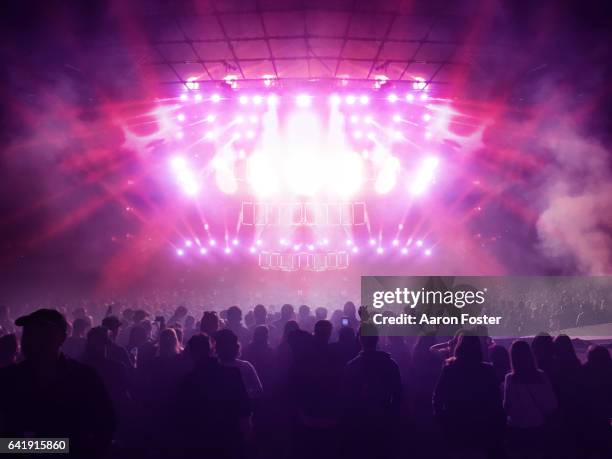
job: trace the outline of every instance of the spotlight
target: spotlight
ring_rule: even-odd
[[[311,105],[311,96],[310,96],[306,94],[301,94],[296,97],[296,103],[298,106],[303,108],[308,107]]]
[[[186,101],[188,99],[188,95],[185,93],[184,93],[180,95],[179,98],[182,101]]]
[[[249,121],[253,124],[256,124],[258,120],[257,116],[256,115],[252,115],[249,117]]]
[[[239,243],[238,239],[233,239],[232,243],[234,246],[238,246],[239,244]]]
[[[339,95],[335,94],[330,97],[330,102],[332,106],[336,106],[340,105],[341,101],[341,99]]]
[[[220,95],[215,93],[211,97],[212,102],[216,103],[220,102],[221,98],[221,96]]]
[[[379,255],[383,253],[384,251],[384,249],[382,247],[378,247],[376,250],[377,254],[379,254]]]
[[[375,140],[375,136],[374,132],[370,132],[367,134],[367,138],[370,140]]]
[[[392,245],[394,246],[398,246],[399,242],[396,238],[395,240],[392,241]]]
[[[239,97],[239,100],[240,104],[244,105],[248,103],[248,97],[245,95],[243,95]]]
[[[186,240],[185,242],[185,246],[187,247],[191,247],[192,245],[192,241],[190,240]]]
[[[404,246],[401,250],[401,254],[404,255],[408,253],[408,249],[405,247]]]
[[[263,97],[260,95],[255,95],[252,100],[255,105],[258,105],[262,103],[263,101]]]
[[[226,255],[227,254],[230,254],[231,252],[231,248],[229,247],[225,247],[224,251]]]
[[[360,118],[356,115],[352,115],[350,119],[353,124],[354,124],[358,123],[359,119]]]
[[[419,90],[423,90],[426,88],[427,84],[425,80],[423,78],[419,77],[415,77],[415,81],[413,83],[413,89]]]
[[[366,95],[362,95],[359,100],[362,105],[365,105],[369,103],[369,97]]]
[[[256,245],[259,246],[263,245],[262,244],[262,240],[260,239],[259,239],[256,241]]]
[[[269,87],[271,86],[274,80],[275,77],[276,76],[267,74],[262,76],[264,84],[264,86]]]
[[[418,247],[422,247],[423,243],[423,241],[421,240],[417,240],[416,244]]]
[[[423,115],[423,119],[425,122],[429,122],[431,119],[431,115],[428,113],[427,113]]]
[[[207,114],[206,121],[209,122],[214,122],[216,118],[214,114],[209,114],[208,116]]]
[[[351,246],[353,245],[353,241],[349,239],[346,240],[346,244],[347,246]]]
[[[422,93],[420,96],[420,100],[423,101],[427,100],[428,99],[428,95],[426,93]]]
[[[176,250],[177,255],[180,257],[184,255],[184,250],[179,248],[179,249]]]
[[[351,105],[355,104],[356,100],[356,96],[352,95],[348,95],[346,98],[346,103],[350,105]]]
[[[406,96],[406,101],[410,103],[412,103],[414,100],[414,94],[410,93],[409,92]]]
[[[398,96],[394,93],[390,94],[389,94],[387,98],[388,102],[393,103],[397,102],[398,98]]]
[[[327,245],[329,244],[329,240],[326,238],[324,238],[322,242],[323,245]]]
[[[185,115],[182,113],[180,113],[177,117],[177,119],[179,122],[183,122],[185,119]]]
[[[395,123],[399,123],[400,122],[402,118],[401,119],[401,115],[397,114],[394,114],[392,118]]]
[[[256,248],[254,247],[250,247],[249,251],[251,252],[249,253],[254,253],[256,252]]]
[[[308,249],[309,251],[313,251],[315,247],[313,246],[315,245],[312,244],[308,245]]]
[[[202,98],[202,94],[198,93],[194,96],[194,100],[197,102],[198,102],[202,101],[203,97]]]
[[[297,252],[298,251],[300,250],[301,246],[300,244],[296,244],[293,246],[293,250]]]
[[[376,244],[376,240],[374,239],[370,239],[369,242],[370,245],[374,245]]]
[[[204,223],[204,228],[207,232],[209,228],[209,225],[206,223],[205,225]]]
[[[210,140],[214,139],[215,135],[214,131],[207,131],[205,134],[205,138],[209,140]]]
[[[363,137],[363,133],[362,132],[358,130],[359,131],[355,131],[353,135],[355,139],[361,139]]]
[[[244,117],[242,115],[238,115],[234,120],[235,123],[238,124],[242,124],[244,121]]]
[[[190,196],[194,196],[198,193],[199,189],[199,187],[197,183],[192,178],[188,176],[179,180],[183,191],[186,194]]]
[[[353,246],[355,247],[352,247],[352,252],[354,253],[358,253],[359,250],[357,246]]]
[[[203,255],[207,253],[207,249],[205,247],[201,247],[200,250],[200,254],[202,254]]]
[[[216,241],[214,239],[210,239],[209,241],[209,245],[211,246],[215,246],[216,245]]]
[[[176,134],[176,138],[178,139],[182,139],[184,137],[184,133],[182,131],[178,131]]]
[[[267,100],[268,104],[272,106],[276,106],[278,103],[278,96],[274,95],[276,94],[272,94],[268,96]]]
[[[429,131],[426,131],[424,135],[426,139],[431,139],[432,135],[433,134]]]
[[[399,131],[395,131],[393,135],[396,140],[401,140],[403,137],[402,133]]]
[[[369,115],[365,117],[364,120],[366,124],[372,124],[373,122],[373,116]]]
[[[240,149],[242,150],[239,150],[238,154],[238,158],[241,159],[245,159],[246,157],[246,153],[244,149]]]
[[[430,256],[432,252],[431,249],[426,249],[424,253],[426,256]]]
[[[287,243],[286,239],[282,238],[279,241],[280,245],[284,246],[288,244]]]
[[[249,130],[248,132],[247,130],[246,137],[249,139],[253,139],[255,136],[255,132],[251,130]]]
[[[232,136],[233,140],[239,140],[241,138],[241,134],[239,132],[235,132]]]
[[[170,159],[170,164],[173,169],[177,171],[181,170],[185,168],[187,163],[186,162],[185,158],[180,156],[175,156]]]

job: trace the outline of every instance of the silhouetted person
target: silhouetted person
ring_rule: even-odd
[[[361,349],[359,342],[353,329],[347,326],[348,327],[341,327],[338,332],[338,340],[336,343],[332,343],[332,347],[342,364],[346,364],[347,363],[358,355]]]
[[[245,360],[238,359],[240,351],[240,345],[237,337],[234,332],[228,329],[218,331],[215,335],[215,348],[219,361],[222,365],[237,368],[239,371],[248,394],[251,399],[257,399],[261,397],[263,393],[263,388],[257,372],[251,363]]]
[[[184,438],[181,444],[185,450],[185,457],[236,458],[245,457],[245,439],[248,434],[251,410],[247,393],[238,369],[221,365],[211,354],[209,338],[205,335],[194,335],[188,343],[187,350],[196,367],[182,381],[178,395],[178,406],[181,410],[177,423]]]
[[[243,353],[243,358],[252,364],[255,368],[261,380],[265,391],[268,391],[273,383],[276,363],[275,352],[269,345],[269,334],[267,326],[263,325],[258,325],[253,332],[253,337],[251,342],[246,348]]]
[[[285,304],[281,307],[280,314],[280,318],[273,323],[274,328],[272,331],[274,332],[273,339],[274,337],[273,343],[277,344],[286,341],[286,332],[285,328],[286,324],[290,321],[294,321],[295,315],[293,306],[290,304]]]
[[[91,322],[85,317],[77,317],[72,324],[72,331],[71,336],[67,338],[62,348],[62,352],[67,356],[79,360],[82,358],[85,349],[86,339],[85,335],[91,327]]]
[[[505,425],[505,415],[503,411],[501,393],[493,367],[482,361],[481,339],[477,336],[461,335],[455,350],[455,356],[447,361],[443,368],[433,396],[434,414],[441,426],[448,445],[451,450],[467,452],[483,451],[490,457],[499,457],[503,430]]]
[[[601,346],[590,346],[587,355],[587,362],[583,365],[584,385],[586,390],[585,429],[585,436],[588,451],[596,457],[612,457],[612,427],[610,423],[612,416],[612,360],[609,350]]]
[[[250,335],[248,329],[243,325],[242,320],[242,312],[240,308],[236,306],[233,306],[227,309],[227,317],[226,324],[227,328],[233,332],[237,337],[239,342],[244,345],[248,344]]]
[[[154,358],[156,353],[156,349],[150,338],[150,330],[143,322],[140,325],[136,325],[131,328],[127,349],[129,353],[132,366],[138,368],[143,366]]]
[[[0,369],[10,365],[16,363],[16,361],[18,350],[18,344],[17,339],[15,334],[11,333],[0,337]]]
[[[132,364],[129,354],[125,348],[116,343],[122,324],[118,317],[111,315],[106,317],[102,321],[102,326],[109,330],[109,342],[107,352],[109,358],[122,364],[127,368],[130,368]]]
[[[348,318],[348,326],[355,330],[359,329],[360,321],[357,315],[357,311],[356,307],[354,303],[349,301],[344,304],[343,309],[343,317]]]
[[[504,392],[504,406],[509,427],[510,447],[522,457],[541,457],[546,451],[551,449],[551,436],[549,421],[556,411],[558,406],[552,385],[547,375],[536,367],[535,361],[529,345],[526,341],[515,341],[510,348],[512,371],[505,377]]]
[[[498,345],[493,345],[489,350],[489,355],[491,363],[494,369],[496,374],[497,380],[501,388],[504,383],[507,373],[509,372],[511,367],[510,362],[510,355],[508,351],[504,346]]]
[[[327,318],[328,312],[326,308],[324,307],[317,307],[315,310],[315,321],[324,320],[328,319]]]
[[[23,328],[21,347],[25,360],[17,364],[2,369],[0,373],[0,436],[5,437],[68,437],[70,441],[70,457],[89,458],[103,457],[110,445],[114,428],[114,415],[112,403],[101,379],[92,368],[65,357],[60,350],[66,338],[67,322],[58,310],[40,309],[31,314],[17,319],[15,323]]]
[[[540,333],[535,336],[531,343],[531,347],[537,367],[546,373],[550,380],[552,381],[554,377],[556,368],[555,364],[553,342],[552,337],[546,333]]]
[[[311,313],[309,306],[305,305],[301,305],[298,310],[298,315],[297,319],[300,329],[310,332],[312,332],[314,327],[315,322],[314,318]]]
[[[360,341],[362,349],[358,356],[349,362],[346,366],[342,391],[344,397],[343,424],[343,457],[374,458],[386,458],[392,454],[395,441],[384,441],[384,439],[394,438],[394,433],[398,431],[402,389],[400,374],[397,364],[393,361],[388,353],[377,350],[378,340],[376,328],[364,325],[360,329]]]

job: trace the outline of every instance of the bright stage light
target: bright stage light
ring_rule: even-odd
[[[209,122],[214,122],[216,118],[214,114],[209,114],[208,116],[207,114],[206,121]]]
[[[177,255],[180,257],[184,255],[184,250],[179,248],[179,249],[176,250]]]
[[[300,250],[301,246],[300,244],[296,244],[293,246],[293,250],[297,252],[298,251]]]
[[[214,131],[208,131],[205,133],[205,137],[207,140],[211,140],[215,138],[215,134]]]
[[[279,185],[277,176],[273,161],[269,156],[263,153],[255,153],[248,159],[247,172],[247,177],[250,184],[256,194],[260,196],[270,196],[277,192]]]
[[[387,99],[390,103],[394,103],[397,102],[398,98],[399,97],[395,94],[393,93],[388,95]]]
[[[284,172],[287,185],[293,193],[303,196],[312,196],[317,193],[321,185],[321,163],[314,158],[311,152],[295,152],[286,159],[284,166]]]
[[[358,123],[359,119],[360,118],[356,115],[352,115],[350,119],[353,124],[354,124]]]
[[[428,99],[428,95],[426,93],[422,93],[420,96],[420,100],[422,101],[426,101]]]
[[[170,164],[172,168],[176,171],[182,170],[186,167],[187,163],[184,157],[180,156],[175,156],[170,159]]]
[[[239,140],[241,138],[241,134],[238,132],[236,132],[232,135],[232,139],[235,140]]]
[[[336,106],[340,105],[341,101],[341,99],[339,95],[335,94],[330,97],[330,102],[332,106]]]
[[[301,94],[296,97],[296,103],[298,107],[300,107],[305,108],[310,106],[311,104],[311,96],[310,96],[306,94]]]
[[[352,252],[354,253],[358,253],[359,250],[358,247],[354,246],[353,248],[352,246]]]
[[[254,253],[256,252],[256,248],[254,247],[250,247],[249,251],[251,252],[249,253]]]
[[[410,190],[413,195],[420,195],[425,192],[434,179],[436,170],[440,161],[437,157],[429,156],[424,159],[420,167],[417,171],[410,186]]]
[[[257,116],[256,115],[252,115],[249,117],[249,121],[253,124],[256,124],[258,120]]]
[[[215,93],[216,94],[212,94],[211,99],[213,103],[216,103],[220,102],[221,98],[221,96],[220,95]]]
[[[268,96],[267,101],[270,106],[276,106],[278,103],[278,96],[274,95],[276,94],[272,94]]]
[[[396,239],[392,241],[392,245],[394,246],[398,246],[399,245],[399,241]]]
[[[240,115],[239,115],[234,118],[234,122],[237,124],[242,124],[244,121],[244,116]]]
[[[209,241],[209,245],[211,246],[215,246],[216,245],[216,241],[214,239],[210,239]]]
[[[369,115],[367,115],[364,119],[365,123],[368,124],[372,124],[373,122],[373,116]]]
[[[190,176],[184,176],[183,178],[179,178],[180,185],[184,193],[190,196],[195,196],[199,190],[199,186],[197,182]]]
[[[370,132],[367,134],[367,138],[370,140],[375,140],[376,137],[374,132]]]
[[[346,245],[349,246],[351,246],[353,243],[353,241],[349,239],[346,240]]]
[[[402,118],[401,115],[398,114],[394,114],[392,120],[393,118],[393,122],[397,123],[401,122]]]
[[[378,247],[376,250],[377,254],[379,254],[379,255],[384,253],[384,249],[382,247]]]
[[[248,97],[245,95],[243,95],[239,97],[239,100],[240,104],[245,105],[248,103]]]
[[[187,247],[191,247],[192,245],[192,241],[190,240],[186,240],[185,242],[185,246]]]
[[[246,137],[249,139],[253,139],[255,136],[255,132],[251,130],[249,130],[248,132],[247,130]]]
[[[423,243],[423,241],[421,240],[417,240],[416,244],[418,247],[422,247]]]
[[[395,187],[400,166],[399,161],[396,157],[391,156],[387,157],[377,176],[375,184],[375,191],[379,194],[387,194]]]
[[[184,133],[182,131],[178,131],[176,134],[176,138],[178,139],[182,139],[184,137]]]
[[[353,135],[355,139],[361,139],[363,137],[363,133],[360,131],[358,130],[354,132]]]
[[[182,113],[180,113],[179,115],[178,113],[177,119],[180,123],[181,122],[185,121],[185,115]]]
[[[258,239],[255,244],[258,246],[261,246],[262,244],[262,240],[260,239]]]
[[[326,238],[324,238],[322,242],[322,245],[327,245],[329,244],[329,240]]]
[[[309,251],[313,251],[315,247],[313,246],[315,245],[312,244],[308,245],[308,249]]]
[[[403,138],[403,134],[399,131],[395,131],[393,134],[395,140],[401,140]]]
[[[405,247],[404,246],[401,250],[401,254],[404,255],[408,253],[408,249]]]
[[[433,134],[429,131],[426,131],[424,135],[426,139],[431,139],[432,135]]]
[[[262,103],[263,101],[263,97],[260,95],[255,95],[252,100],[255,105],[258,105]]]
[[[369,97],[367,95],[364,95],[360,96],[359,100],[362,105],[365,105],[369,103]]]
[[[355,103],[357,99],[356,96],[352,95],[348,95],[346,98],[346,103],[350,105],[356,104]]]
[[[279,241],[280,245],[284,246],[287,245],[287,242],[285,238],[281,238]]]
[[[197,81],[197,77],[189,77],[186,82],[185,85],[188,89],[192,90],[196,90],[199,89],[199,82]]]
[[[198,93],[194,96],[194,100],[197,102],[201,102],[203,98],[202,95],[203,94]]]
[[[412,103],[414,100],[414,94],[410,93],[409,92],[406,96],[406,101],[410,103]]]
[[[234,174],[233,169],[229,163],[228,165],[225,161],[221,161],[215,168],[215,182],[219,190],[226,194],[230,195],[235,194],[238,190],[238,183]]]
[[[187,101],[188,99],[188,95],[185,93],[184,93],[180,95],[179,98],[182,101]]]
[[[414,77],[415,81],[413,83],[413,89],[418,90],[423,90],[426,88],[427,84],[424,78],[420,77]]]
[[[369,242],[370,245],[374,245],[376,244],[376,240],[374,239],[370,239]]]
[[[431,249],[426,249],[424,253],[426,256],[430,256],[432,252]]]
[[[238,246],[239,244],[239,240],[237,239],[233,239],[232,243],[234,246]]]
[[[224,252],[226,254],[230,254],[231,252],[231,248],[229,247],[225,247]]]
[[[204,255],[205,254],[207,253],[207,249],[203,247],[201,247],[200,250],[200,254]]]
[[[431,119],[431,115],[427,113],[423,115],[423,119],[425,122],[429,122]]]

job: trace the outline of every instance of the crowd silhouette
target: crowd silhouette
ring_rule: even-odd
[[[195,315],[182,305],[167,314],[117,307],[67,310],[39,309],[13,320],[8,306],[0,309],[0,432],[2,437],[70,438],[70,456],[84,458],[400,458],[476,457],[491,458],[612,458],[612,361],[608,347],[577,341],[586,352],[576,353],[576,341],[565,335],[540,334],[530,339],[498,340],[462,329],[449,339],[427,335],[415,337],[382,337],[367,323],[361,324],[356,306],[350,302],[328,316],[328,309],[284,304],[276,314],[260,304],[245,313],[236,305],[220,312],[205,311]]]

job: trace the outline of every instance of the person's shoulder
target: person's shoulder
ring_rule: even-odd
[[[235,361],[238,367],[241,368],[245,368],[252,371],[255,371],[255,368],[249,361],[240,359],[236,359]]]

